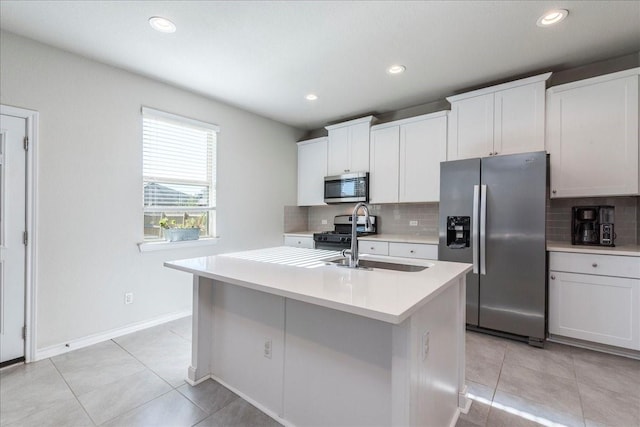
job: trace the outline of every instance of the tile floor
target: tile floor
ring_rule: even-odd
[[[210,379],[193,388],[183,381],[190,358],[191,318],[185,318],[31,364],[6,368],[0,371],[0,426],[7,426],[183,426],[279,426],[276,422],[226,388]],[[613,426],[640,427],[640,361],[633,360],[550,343],[542,350],[519,343],[476,333],[467,332],[467,381],[473,401],[471,410],[458,420],[457,427],[496,426],[580,426],[584,427]]]
[[[485,426],[491,427],[548,426],[575,426],[590,427],[611,426],[640,427],[640,361],[547,342],[544,349],[537,349],[526,344],[467,331],[466,347],[466,380],[473,402],[469,413],[460,417],[456,427],[468,427]]]

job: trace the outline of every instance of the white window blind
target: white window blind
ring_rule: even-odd
[[[217,126],[143,107],[143,195],[145,218],[145,239],[161,238],[159,220],[167,217],[178,225],[188,217],[195,218],[206,214],[206,225],[200,234],[206,236],[214,234],[216,198],[215,193],[216,161],[216,137],[218,130]]]

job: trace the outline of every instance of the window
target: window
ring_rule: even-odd
[[[216,212],[216,138],[219,128],[214,125],[143,107],[143,190],[144,212],[144,240],[156,240],[163,239],[161,221],[176,226],[193,226],[200,227],[200,237],[215,236]]]

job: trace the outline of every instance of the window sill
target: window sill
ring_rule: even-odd
[[[186,248],[209,246],[216,245],[219,237],[210,237],[206,238],[202,238],[195,240],[171,242],[167,241],[151,241],[138,243],[139,252],[146,252],[168,250],[172,250]]]

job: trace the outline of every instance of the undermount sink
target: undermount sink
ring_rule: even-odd
[[[408,264],[404,264],[387,262],[365,259],[360,259],[358,268],[365,269],[382,269],[406,272],[418,272],[428,268],[427,266]],[[336,266],[348,267],[350,261],[346,258],[339,258],[337,259],[329,260],[328,263],[338,265]]]

